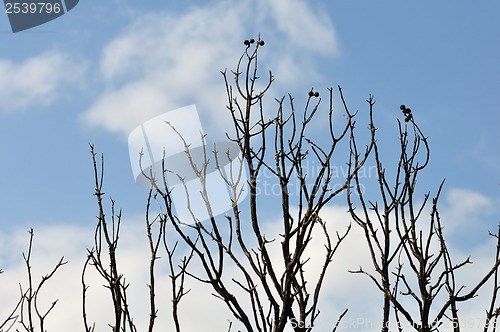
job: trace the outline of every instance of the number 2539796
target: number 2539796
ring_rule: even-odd
[[[16,2],[12,3],[5,3],[6,9],[6,14],[34,14],[38,13],[41,14],[60,13],[62,9],[60,3],[55,4],[42,2]]]

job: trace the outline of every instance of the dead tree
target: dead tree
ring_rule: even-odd
[[[26,269],[28,280],[28,284],[27,288],[23,290],[23,284],[19,283],[20,297],[15,307],[9,315],[0,325],[0,332],[8,332],[17,324],[21,325],[23,331],[32,332],[36,330],[45,331],[45,325],[46,319],[59,300],[55,299],[45,311],[39,306],[39,294],[44,285],[52,278],[59,268],[67,263],[62,256],[59,261],[49,273],[41,277],[41,281],[36,285],[33,279],[31,261],[34,233],[33,229],[30,229],[29,247],[26,255],[23,252],[23,258],[26,265]]]
[[[348,200],[349,210],[353,219],[363,230],[376,274],[372,274],[363,268],[351,272],[366,274],[384,295],[382,332],[389,331],[391,304],[394,308],[396,326],[402,331],[401,315],[416,331],[423,332],[437,331],[445,319],[449,319],[455,331],[460,331],[457,305],[472,298],[491,276],[496,273],[499,263],[498,256],[491,270],[467,293],[462,295],[464,286],[457,286],[455,271],[464,266],[471,263],[469,259],[453,265],[443,233],[443,228],[437,207],[439,197],[444,181],[440,185],[436,195],[433,199],[429,219],[424,218],[425,209],[430,193],[426,194],[420,204],[416,192],[417,176],[428,165],[430,152],[427,140],[414,120],[411,110],[401,105],[407,126],[399,122],[400,143],[399,160],[396,166],[394,180],[388,175],[380,157],[379,142],[374,140],[373,154],[377,170],[378,196],[375,201],[363,192],[360,179],[355,172],[349,189]],[[399,295],[412,297],[416,303],[416,309],[410,308],[401,301]],[[350,165],[355,168],[360,162],[355,144]],[[488,316],[490,320],[494,316],[491,307]],[[372,108],[374,101],[371,97],[368,101]],[[370,127],[372,134],[376,131],[375,127]],[[431,308],[436,313],[433,317]],[[440,297],[441,293],[447,293]]]
[[[353,273],[366,274],[383,294],[383,331],[389,331],[391,307],[398,330],[402,332],[401,315],[417,332],[434,332],[448,318],[453,324],[455,332],[460,331],[457,305],[474,297],[492,276],[494,283],[491,304],[487,310],[484,332],[495,331],[500,310],[497,304],[500,245],[500,227],[496,236],[498,240],[495,264],[467,294],[458,282],[454,271],[471,263],[469,259],[454,265],[447,246],[437,205],[443,182],[432,201],[428,220],[424,218],[430,193],[419,204],[416,190],[417,176],[429,163],[429,148],[427,140],[415,122],[411,110],[402,105],[406,125],[399,122],[400,150],[392,183],[381,160],[373,117],[374,99],[369,97],[369,141],[361,150],[357,145],[354,116],[349,110],[339,87],[339,96],[343,104],[346,120],[339,130],[333,127],[333,91],[329,89],[328,106],[322,115],[328,122],[328,133],[320,140],[315,139],[309,125],[321,113],[319,93],[310,89],[302,112],[296,111],[292,96],[276,99],[276,113],[267,116],[267,95],[274,79],[270,71],[265,85],[259,90],[258,54],[264,43],[260,38],[244,41],[246,47],[232,75],[222,71],[228,98],[227,108],[232,120],[234,131],[226,135],[238,148],[240,158],[234,159],[229,151],[213,149],[210,153],[204,134],[200,132],[203,159],[194,159],[190,145],[174,126],[170,126],[182,142],[188,163],[200,185],[200,192],[188,192],[185,178],[167,168],[163,157],[160,179],[144,170],[142,174],[152,182],[146,203],[146,233],[150,251],[148,292],[150,310],[147,331],[153,332],[158,315],[155,270],[161,252],[166,253],[171,282],[172,314],[176,332],[182,331],[178,313],[180,300],[189,292],[184,285],[187,276],[211,287],[214,295],[225,303],[229,311],[246,331],[282,332],[289,323],[296,332],[312,331],[320,312],[319,301],[323,284],[335,253],[352,227],[331,234],[333,220],[324,219],[323,208],[342,193],[346,192],[350,216],[363,231],[376,274],[361,267]],[[86,275],[92,266],[104,280],[113,304],[114,320],[110,327],[112,331],[137,331],[127,297],[128,284],[120,270],[117,259],[122,212],[115,214],[114,203],[111,199],[111,218],[106,217],[103,199],[103,160],[99,171],[96,154],[91,146],[98,211],[93,248],[88,250],[82,273],[82,314],[86,332],[96,330],[87,313],[88,301]],[[20,287],[20,299],[13,311],[0,325],[0,331],[10,331],[18,321],[24,331],[33,332],[38,325],[43,332],[45,319],[57,302],[44,311],[36,304],[40,289],[65,262],[61,259],[54,268],[36,287],[33,283],[30,263],[33,235],[32,229],[28,254],[24,255],[29,283],[27,288]],[[231,193],[230,211],[223,217],[214,215],[208,193],[208,173],[211,162]],[[183,220],[176,215],[166,173],[173,174],[184,187],[191,217]],[[371,155],[375,159],[379,197],[375,201],[367,197],[359,172]],[[279,205],[266,205],[268,198],[258,193],[264,169],[279,186]],[[309,252],[314,235],[314,242],[322,241],[324,246],[321,269],[313,279],[306,277],[310,264]],[[265,209],[277,207],[280,231],[276,237],[264,234]],[[342,179],[336,177],[333,166],[342,143],[348,145],[346,157],[348,170]],[[208,215],[208,220],[201,220],[190,205],[190,199],[199,194]],[[172,226],[178,240],[173,245],[167,242],[167,225]],[[178,264],[175,253],[179,245],[190,249]],[[411,297],[417,305],[411,308],[400,299],[405,296]],[[195,261],[204,272],[198,275],[190,269]],[[335,332],[348,309],[331,325]],[[308,163],[312,159],[319,169],[311,174]],[[229,172],[222,171],[222,164],[231,164]],[[237,270],[236,274],[229,275],[228,265]],[[274,247],[280,248],[278,257],[272,255]],[[247,200],[240,200],[244,190],[248,191]]]
[[[87,291],[90,286],[85,282],[85,277],[88,273],[87,268],[91,265],[106,282],[105,288],[109,289],[114,311],[114,324],[108,324],[113,331],[134,332],[138,330],[134,322],[127,297],[127,289],[129,285],[118,267],[117,253],[120,235],[121,217],[121,210],[115,215],[115,201],[111,199],[111,222],[106,217],[103,199],[104,193],[102,189],[104,173],[104,159],[101,155],[101,162],[99,167],[93,145],[90,145],[93,164],[95,184],[95,195],[97,199],[98,209],[97,223],[94,235],[94,248],[88,249],[87,258],[81,275],[82,289],[82,315],[86,332],[94,332],[96,323],[90,324],[87,312],[88,299]],[[147,331],[153,332],[158,312],[156,304],[156,289],[155,285],[156,261],[161,258],[159,254],[161,247],[166,251],[172,287],[172,316],[175,324],[176,332],[181,332],[178,314],[178,307],[180,299],[189,291],[184,289],[185,271],[193,255],[184,256],[178,268],[174,254],[178,243],[172,246],[168,244],[166,237],[166,224],[161,212],[154,212],[152,205],[158,203],[155,195],[151,189],[147,197],[145,218],[147,238],[151,255],[149,261],[149,278],[148,289],[150,314]]]
[[[498,329],[498,318],[500,315],[500,308],[498,304],[498,292],[500,288],[499,271],[498,265],[494,272],[493,277],[493,287],[491,295],[491,299],[490,304],[486,311],[486,318],[484,327],[483,332],[489,332],[487,331],[496,332]],[[496,261],[500,260],[500,224],[499,222],[498,227],[496,234],[490,232],[490,235],[497,239],[496,252],[495,257]]]
[[[258,53],[265,42],[260,39],[245,40],[246,47],[233,73],[235,86],[229,83],[228,72],[222,72],[226,85],[228,100],[227,108],[232,118],[234,130],[227,137],[239,147],[240,158],[235,161],[230,158],[229,151],[219,151],[214,148],[212,162],[204,133],[200,133],[203,144],[203,158],[201,162],[193,157],[189,142],[171,125],[184,146],[185,155],[201,186],[200,193],[186,192],[187,204],[192,216],[189,220],[180,220],[174,211],[172,197],[165,174],[171,172],[163,161],[163,175],[160,180],[145,172],[157,192],[163,199],[164,210],[163,221],[171,224],[179,236],[179,240],[190,247],[205,272],[202,276],[187,272],[193,278],[212,287],[215,296],[224,301],[232,315],[244,326],[245,331],[266,331],[281,332],[290,323],[296,331],[311,331],[319,314],[318,301],[327,270],[337,249],[349,232],[351,227],[331,235],[326,226],[336,220],[322,220],[321,208],[347,189],[349,182],[363,165],[374,144],[370,143],[344,179],[335,179],[333,171],[334,154],[341,142],[348,142],[354,129],[354,115],[345,109],[346,122],[337,133],[333,124],[333,90],[329,90],[329,106],[323,116],[330,122],[326,142],[317,142],[309,137],[308,125],[318,113],[321,99],[318,92],[310,91],[303,112],[296,112],[293,97],[276,99],[277,112],[267,120],[264,109],[265,97],[274,79],[270,71],[266,83],[259,92]],[[279,186],[281,232],[279,238],[269,238],[262,232],[264,214],[259,211],[267,198],[259,195],[259,176],[264,168]],[[214,215],[207,192],[207,172],[211,162],[215,163],[231,194],[231,212],[221,218]],[[305,253],[312,240],[314,229],[320,230],[325,249],[321,271],[315,280],[307,280],[304,276],[309,258]],[[194,195],[201,195],[209,216],[207,221],[200,220],[190,205]],[[247,169],[248,200],[239,201],[242,191],[242,173]],[[306,162],[314,159],[320,170],[313,176],[309,175]],[[271,257],[270,248],[277,239],[281,248],[280,258]],[[230,174],[222,172],[219,164],[235,163]],[[237,268],[239,275],[226,276],[228,264]],[[291,192],[293,179],[298,179],[298,193],[295,197]],[[184,178],[178,174],[178,180],[187,188]],[[243,292],[247,296],[235,296],[236,292]],[[337,324],[346,313],[347,309],[339,317]]]
[[[137,331],[129,310],[129,306],[126,295],[128,285],[123,275],[119,271],[116,254],[118,245],[121,221],[121,211],[116,215],[114,207],[115,202],[111,199],[111,222],[109,223],[106,217],[103,201],[104,192],[102,190],[104,171],[104,160],[101,155],[101,166],[99,171],[94,148],[91,144],[91,152],[94,170],[95,188],[95,195],[97,199],[98,207],[98,220],[94,236],[94,247],[88,250],[87,259],[84,265],[82,273],[82,285],[83,289],[82,294],[83,302],[82,313],[86,332],[94,331],[96,324],[89,325],[86,308],[88,286],[85,281],[85,276],[89,265],[93,266],[105,281],[113,303],[114,315],[114,324],[109,324],[113,332],[123,331],[128,331],[133,332]]]

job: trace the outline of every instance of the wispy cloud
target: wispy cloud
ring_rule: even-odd
[[[277,27],[281,32],[287,36],[291,43],[295,44],[300,48],[323,54],[330,55],[338,53],[338,43],[333,25],[326,13],[314,11],[309,5],[309,3],[299,0],[275,0],[269,2],[270,8]]]
[[[85,70],[85,64],[79,63],[73,60],[65,53],[58,51],[48,51],[38,55],[27,59],[21,62],[15,62],[10,60],[0,59],[0,111],[6,113],[23,110],[27,109],[34,106],[47,106],[52,104],[62,97],[66,96],[66,88],[68,83],[74,84],[78,84]]]
[[[460,243],[465,247],[462,248],[469,248],[468,246],[477,242],[483,242],[481,239],[488,234],[488,231],[496,232],[496,221],[494,213],[498,213],[498,209],[495,208],[494,199],[486,196],[478,192],[462,188],[451,188],[445,198],[440,204],[441,218],[446,221],[445,230],[445,234],[449,234],[455,236]]]
[[[263,74],[270,68],[278,78],[276,84],[282,88],[279,93],[291,88],[300,89],[311,84],[307,77],[317,81],[321,75],[313,60],[317,56],[333,56],[339,52],[333,24],[328,17],[314,9],[310,3],[300,0],[288,1],[222,1],[199,7],[194,7],[181,14],[165,12],[141,16],[121,35],[110,42],[103,51],[100,66],[100,74],[105,86],[105,91],[86,111],[83,118],[86,123],[126,136],[133,128],[151,117],[179,107],[195,103],[203,118],[217,129],[226,128],[229,121],[225,108],[226,100],[224,85],[220,71],[227,67],[233,69],[243,49],[242,40],[252,37],[256,38],[259,32],[267,43],[262,52],[264,67]]]

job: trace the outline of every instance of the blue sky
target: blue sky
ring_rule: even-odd
[[[243,40],[260,35],[266,44],[262,51],[262,67],[273,71],[277,79],[270,93],[275,98],[290,92],[301,102],[311,87],[326,95],[327,88],[341,85],[351,109],[367,110],[367,96],[372,93],[377,101],[375,114],[382,141],[397,142],[396,121],[400,116],[399,105],[403,103],[410,107],[431,145],[431,163],[420,182],[422,188],[435,192],[441,180],[446,177],[442,207],[449,219],[449,228],[459,251],[488,252],[479,245],[487,240],[487,230],[494,230],[500,216],[500,133],[497,95],[500,90],[500,4],[493,2],[447,1],[443,2],[377,1],[322,1],[308,2],[299,0],[245,1],[148,1],[114,0],[108,2],[82,1],[69,13],[51,22],[24,32],[12,34],[6,15],[0,15],[0,150],[2,155],[0,189],[0,224],[5,242],[11,234],[22,234],[30,227],[43,230],[48,227],[91,230],[95,221],[96,208],[88,143],[94,143],[97,151],[105,155],[105,189],[124,210],[124,216],[132,220],[144,212],[145,191],[135,185],[130,165],[126,138],[129,132],[144,121],[169,110],[196,103],[205,129],[215,138],[221,138],[229,123],[224,108],[224,85],[220,70],[233,68],[243,48]],[[387,156],[392,157],[392,147],[388,142]]]

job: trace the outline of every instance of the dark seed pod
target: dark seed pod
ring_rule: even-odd
[[[249,40],[245,40],[244,43],[244,45],[249,46],[250,45],[250,41]]]
[[[411,109],[410,108],[406,108],[403,112],[406,114],[410,114],[411,113]]]
[[[313,91],[309,91],[308,95],[310,96],[308,97],[313,97],[314,96],[314,92]]]
[[[400,106],[401,111],[402,110],[405,110],[406,108],[406,106],[404,104]]]
[[[405,118],[405,122],[409,122],[410,118]]]
[[[315,97],[319,97],[319,92],[315,92],[314,95]]]
[[[249,43],[250,41],[250,44],[252,44],[256,41],[253,39],[254,38],[250,39]]]
[[[257,43],[261,46],[264,46],[264,42],[265,41],[261,40]]]

